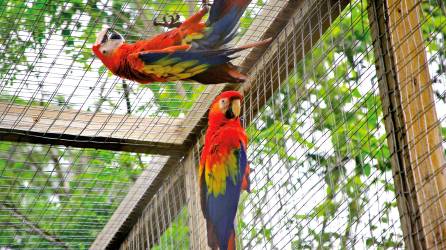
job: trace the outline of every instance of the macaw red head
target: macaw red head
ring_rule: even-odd
[[[104,64],[108,68],[114,72],[116,65],[115,59],[116,60],[114,56],[117,50],[125,41],[122,35],[117,32],[113,30],[106,24],[101,31],[97,34],[97,38],[95,43],[92,48],[94,53]]]
[[[226,122],[232,120],[238,120],[241,112],[241,102],[243,97],[240,92],[236,91],[225,91],[215,98],[211,106],[209,114],[209,125],[218,125]]]

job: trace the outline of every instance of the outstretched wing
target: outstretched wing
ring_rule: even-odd
[[[214,66],[224,64],[235,58],[231,55],[241,50],[241,48],[237,48],[233,49],[207,50],[197,51],[185,50],[169,51],[165,50],[161,51],[150,51],[131,54],[128,59],[129,62],[132,69],[145,74],[152,74],[158,78],[162,78],[166,81],[173,81],[187,79],[201,73]],[[176,46],[180,48],[185,46]]]
[[[151,75],[159,81],[172,81],[188,79],[216,66],[226,65],[228,71],[231,71],[231,67],[228,63],[235,58],[234,54],[240,51],[269,43],[272,39],[268,39],[235,48],[230,48],[211,50],[194,50],[188,45],[173,46],[160,50],[145,51],[137,53],[133,53],[128,56],[128,61],[132,70],[142,74]]]

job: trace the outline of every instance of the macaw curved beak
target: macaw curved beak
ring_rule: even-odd
[[[123,36],[119,33],[111,29],[108,31],[111,31],[111,33],[109,37],[109,39],[115,39],[120,40],[122,39],[123,41]]]
[[[101,31],[98,33],[96,38],[97,38],[94,45],[102,44],[106,42],[108,39],[107,33],[108,33],[111,28],[107,25],[104,25]]]
[[[240,116],[241,110],[241,100],[237,98],[238,99],[232,99],[230,105],[230,106],[226,112],[225,113],[225,117],[228,119],[232,119]]]
[[[109,39],[120,40],[124,40],[123,36],[119,33],[118,32],[113,30],[112,28],[107,25],[104,25],[101,31],[97,34],[97,38],[95,44],[96,45],[102,44],[106,43]]]

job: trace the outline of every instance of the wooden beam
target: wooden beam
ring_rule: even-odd
[[[406,249],[446,249],[446,182],[444,153],[440,133],[440,125],[437,116],[426,56],[425,48],[420,26],[421,6],[421,1],[408,0],[404,1],[392,0],[369,1],[369,18],[371,25],[380,93],[383,108],[388,145],[391,152],[391,160],[398,205]]]
[[[132,228],[125,240],[120,247],[120,249],[150,249],[160,243],[160,239],[163,234],[170,226],[170,221],[175,219],[186,203],[185,181],[184,176],[184,169],[181,169],[168,178],[167,177],[168,182],[164,182],[162,186],[144,210],[142,215]],[[163,249],[163,244],[159,246]],[[152,226],[156,224],[156,228]],[[137,243],[135,248],[135,242]]]
[[[306,51],[310,50],[331,23],[348,4],[349,0],[326,0],[322,1],[310,0],[301,1],[295,0],[286,1],[272,0],[267,3],[272,6],[279,6],[274,13],[275,17],[271,18],[271,10],[270,5],[264,12],[259,14],[268,16],[262,21],[256,21],[251,25],[257,31],[246,31],[260,39],[271,37],[278,39],[271,48],[257,48],[252,50],[245,56],[240,65],[246,73],[251,70],[251,74],[254,79],[248,85],[253,86],[257,74],[266,68],[272,69],[267,65],[263,65],[261,58],[266,52],[269,56],[282,55],[284,46],[291,37],[291,31],[295,28],[299,32],[311,35],[304,41],[309,44],[304,44]],[[233,89],[238,89],[241,85],[222,85],[220,86],[211,86],[206,89],[204,94],[194,105],[184,120],[183,127],[187,128],[189,134],[184,141],[184,148],[189,149],[184,151],[183,163],[186,171],[187,203],[189,209],[194,211],[189,215],[189,224],[192,233],[200,233],[200,236],[193,236],[196,241],[191,238],[191,249],[207,249],[206,233],[199,203],[199,197],[195,194],[197,165],[195,165],[199,152],[197,146],[207,125],[207,109],[214,97],[224,90]],[[138,209],[130,215],[126,212],[118,209],[97,238],[91,249],[116,248],[124,241],[135,221],[141,216],[142,210]],[[162,182],[173,170],[178,165],[178,161],[170,161],[162,170],[163,173],[158,174],[157,181],[153,181],[140,188],[147,189],[145,197],[152,197],[156,193]],[[273,92],[280,84],[279,79],[286,79],[283,77],[270,79],[271,89],[264,94],[266,99],[270,98]],[[151,200],[149,198],[138,202],[138,208]],[[119,230],[108,230],[114,225],[120,225]],[[279,63],[290,68],[291,63],[284,61]],[[119,220],[119,216],[128,217],[127,221]],[[284,77],[286,70],[281,70],[280,74]],[[285,28],[289,33],[283,31]],[[126,198],[122,203],[126,202]]]
[[[192,147],[188,155],[183,162],[183,165],[185,169],[185,182],[187,202],[187,206],[189,214],[188,225],[190,231],[190,235],[189,248],[194,249],[200,250],[209,249],[207,245],[207,239],[206,222],[203,215],[201,208],[201,203],[199,190],[198,179],[197,163],[199,158],[199,152],[198,147]]]
[[[82,112],[75,110],[61,110],[57,108],[48,108],[37,106],[24,106],[5,103],[0,103],[0,140],[9,141],[70,146],[86,148],[93,148],[120,151],[124,151],[177,156],[183,154],[184,150],[182,145],[186,136],[184,128],[182,124],[183,120],[174,118],[150,118],[102,113]]]

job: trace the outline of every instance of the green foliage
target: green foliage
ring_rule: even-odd
[[[117,153],[101,150],[87,150],[13,143],[0,142],[0,200],[5,201],[0,209],[0,224],[2,228],[0,232],[0,246],[22,249],[27,248],[60,248],[61,245],[44,238],[39,231],[46,232],[50,238],[56,238],[62,242],[64,246],[76,249],[87,249],[90,244],[108,220],[136,178],[145,166],[140,160],[140,155],[131,153]]]
[[[14,1],[0,1],[0,23],[5,24],[0,31],[0,38],[2,53],[0,57],[0,76],[3,84],[13,84],[21,81],[25,75],[41,77],[45,74],[34,69],[42,59],[53,59],[55,54],[48,54],[52,50],[60,50],[71,58],[74,62],[75,67],[83,67],[85,71],[93,70],[92,63],[94,58],[91,49],[96,33],[102,28],[101,24],[106,23],[112,26],[124,35],[127,41],[132,42],[149,37],[166,30],[160,27],[154,27],[151,22],[159,15],[169,13],[177,13],[181,15],[183,20],[199,9],[199,2],[187,2],[180,0],[161,1],[153,0],[144,1],[138,0],[134,1],[114,0],[107,1],[91,0],[49,1],[45,0],[31,1],[12,0]],[[154,84],[139,88],[138,92],[142,92],[144,87],[150,88],[154,95],[154,100],[141,100],[129,99],[130,104],[137,103],[136,111],[141,111],[149,106],[158,108],[152,113],[161,113],[170,116],[179,116],[185,113],[204,89],[204,87],[191,84],[162,83],[162,85]],[[242,34],[252,22],[255,15],[254,10],[249,10],[241,20]],[[101,96],[98,105],[98,109],[104,103],[114,107],[118,104]],[[66,100],[60,96],[54,101],[60,105]],[[98,76],[103,76],[106,70],[103,66],[98,71]],[[257,3],[263,5],[262,0]],[[86,108],[91,110],[91,106]]]
[[[402,235],[396,218],[397,213],[390,161],[390,152],[387,144],[374,64],[372,41],[365,1],[354,1],[334,23],[315,46],[296,67],[290,71],[290,75],[283,83],[281,88],[260,112],[255,122],[247,128],[251,144],[250,148],[255,188],[248,197],[243,197],[239,206],[238,229],[243,240],[239,244],[247,248],[259,246],[277,247],[285,239],[291,239],[292,249],[352,249],[356,243],[361,248],[381,249],[402,248]],[[432,63],[440,65],[432,75],[433,81],[445,74],[444,47],[446,22],[444,13],[436,1],[423,2],[424,18],[422,27]],[[300,211],[295,214],[286,213],[295,210]],[[446,131],[443,127],[442,132],[446,139]],[[301,192],[312,193],[307,195]]]
[[[150,247],[154,250],[167,249],[173,249],[184,250],[189,249],[189,229],[187,225],[188,217],[187,209],[183,208],[180,212],[177,217],[170,225],[168,229],[164,232],[160,238],[160,244]]]
[[[371,50],[372,43],[366,9],[366,1],[361,1],[347,9],[310,53],[301,61],[286,81],[288,87],[283,87],[260,113],[258,121],[247,128],[251,139],[252,167],[257,170],[252,175],[259,187],[241,197],[237,221],[238,243],[240,247],[253,248],[260,245],[273,248],[281,236],[289,231],[294,233],[290,242],[292,249],[317,249],[350,248],[355,240],[355,231],[361,229],[369,232],[362,245],[370,249],[402,248],[401,234],[392,218],[396,208],[396,201],[386,201],[375,219],[366,217],[376,190],[382,195],[394,196],[395,189],[391,180],[390,157],[382,122],[382,113],[373,68],[374,59]],[[14,209],[22,213],[39,228],[56,237],[73,249],[86,249],[109,218],[132,183],[145,166],[139,154],[117,153],[100,150],[84,150],[1,142],[0,150],[0,198],[9,209],[0,209],[0,231],[0,245],[11,248],[60,248],[58,244],[50,242],[29,227]],[[91,70],[92,54],[90,49],[101,23],[113,24],[131,42],[162,30],[155,27],[147,27],[161,7],[156,0],[144,1],[144,11],[139,12],[141,1],[111,0],[105,11],[101,0],[43,1],[0,0],[0,48],[0,75],[3,84],[11,84],[26,72],[32,72],[36,60],[45,57],[46,41],[56,36],[62,37],[64,45],[63,52],[86,70]],[[159,111],[164,115],[181,116],[187,111],[205,88],[190,84],[167,83],[142,86],[137,91],[149,88]],[[432,61],[438,65],[433,76],[445,75],[445,42],[446,32],[444,11],[437,4],[441,1],[429,1],[422,4],[425,21],[422,26],[429,54],[436,54]],[[187,210],[183,209],[176,219],[164,233],[155,249],[188,249]],[[291,194],[298,196],[302,186],[308,188],[310,184],[305,182],[313,177],[322,183],[322,201],[297,213],[288,214],[292,209],[285,206],[294,200],[281,195]],[[184,18],[199,6],[189,6],[180,0],[171,0],[163,8],[163,12],[179,12]],[[31,105],[46,105],[35,100],[26,100],[3,92],[0,101]],[[272,223],[268,207],[272,201],[283,207],[277,212],[289,220]],[[249,10],[242,21],[241,28],[249,27],[256,15],[255,10]],[[57,96],[56,101],[59,106],[66,102],[65,96]],[[149,106],[147,102],[139,105],[137,110],[142,111]],[[273,178],[276,173],[284,174],[280,181]],[[98,70],[99,75],[105,74],[107,70],[103,67]],[[258,6],[264,5],[264,1],[257,0]],[[442,134],[446,139],[446,129],[442,128]],[[371,78],[360,78],[369,73]],[[301,103],[298,108],[290,103]],[[333,227],[333,221],[341,226]]]

